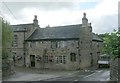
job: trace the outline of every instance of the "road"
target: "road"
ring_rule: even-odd
[[[109,81],[109,77],[110,79],[109,75],[110,73],[109,69],[99,69],[97,70],[91,71],[80,73],[82,72],[78,72],[77,74],[65,76],[57,78],[55,78],[44,80],[45,81]]]
[[[17,72],[13,75],[8,77],[9,78],[4,79],[4,81],[45,81],[45,82],[46,83],[46,81],[66,81],[72,82],[77,81],[75,82],[80,81],[109,81],[110,76],[109,78],[110,73],[109,69],[104,69],[100,68],[102,69],[92,70],[87,70],[83,71],[85,70],[70,71],[44,71],[45,73],[40,73],[43,72],[43,71],[31,70],[28,71],[28,69],[24,69],[24,71],[20,69],[20,71],[15,71]]]

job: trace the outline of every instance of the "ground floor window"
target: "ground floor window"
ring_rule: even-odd
[[[43,56],[44,63],[48,63],[48,56]]]
[[[70,59],[72,62],[76,61],[76,53],[70,53]]]
[[[66,56],[56,56],[56,62],[57,64],[61,63],[65,64],[66,62]]]

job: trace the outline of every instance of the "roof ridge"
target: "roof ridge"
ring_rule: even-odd
[[[83,24],[71,24],[73,25],[68,25],[56,26],[49,27],[49,28],[53,28],[56,27],[54,28],[59,27],[63,27],[72,26],[81,25]]]
[[[13,25],[11,26],[15,26],[26,25],[30,25],[34,23],[28,23],[26,24],[19,24]]]

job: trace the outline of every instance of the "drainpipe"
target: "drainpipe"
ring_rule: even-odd
[[[79,65],[81,61],[80,55],[81,57],[80,50],[80,39],[78,42],[78,49],[77,47],[78,51],[79,61]]]
[[[25,49],[25,34],[26,28],[23,29],[25,29],[24,32],[24,39],[23,46],[23,50],[24,54],[23,52],[24,56],[23,59],[24,57],[24,66],[26,66],[25,61],[25,54],[26,56]]]

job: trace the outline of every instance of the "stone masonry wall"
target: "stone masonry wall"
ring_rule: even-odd
[[[78,45],[78,41],[76,40],[72,40],[68,41],[61,41],[64,42],[64,47],[62,42],[60,45],[60,47],[53,49],[51,47],[51,41],[42,41],[34,42],[32,47],[30,47],[31,42],[28,42],[29,46],[28,50],[28,54],[26,58],[26,63],[29,63],[30,66],[30,55],[35,55],[37,58],[37,56],[41,56],[42,57],[44,53],[44,49],[48,48],[47,49],[46,55],[47,53],[47,55],[51,55],[53,56],[53,60],[55,61],[47,63],[43,63],[41,62],[36,60],[35,63],[35,67],[37,68],[41,68],[45,67],[43,68],[56,69],[65,69],[69,70],[78,69],[79,67],[78,60],[79,62],[78,58],[79,60],[78,55],[78,51],[77,49]],[[60,55],[65,56],[66,56],[66,63],[64,64],[61,63],[57,64],[56,61],[56,57],[58,56],[62,56]],[[71,52],[76,53],[76,61],[72,62],[70,60],[70,53],[73,53]]]
[[[15,65],[18,66],[23,66],[24,64],[24,32],[14,32],[14,35],[17,35],[17,46],[13,46],[12,49],[12,55],[15,56]]]
[[[15,73],[14,69],[14,65],[13,60],[9,60],[7,59],[5,60],[6,59],[2,60],[2,77],[5,78],[3,77],[8,76]]]
[[[93,61],[93,66],[96,66],[99,58],[99,55],[103,54],[102,53],[102,42],[93,41],[92,44],[92,49]]]
[[[110,80],[115,81],[116,81],[120,82],[120,68],[119,61],[120,63],[120,58],[118,58],[116,59],[111,61],[110,68]]]
[[[80,49],[80,60],[81,58],[80,62],[81,60],[80,64],[80,68],[83,69],[87,67],[90,67],[91,65],[91,57],[92,49],[91,51],[92,39],[92,30],[91,32],[92,28],[89,28],[91,27],[87,25],[90,23],[86,24],[86,26],[81,27],[82,30],[80,34],[80,38],[79,43],[80,47],[79,45]]]

